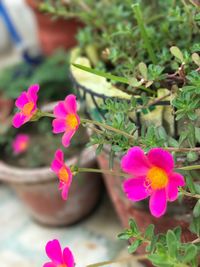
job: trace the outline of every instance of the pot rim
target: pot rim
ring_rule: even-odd
[[[27,184],[42,183],[46,183],[48,182],[57,180],[57,178],[55,174],[51,171],[50,167],[33,168],[27,168],[14,167],[10,165],[5,163],[4,161],[0,161],[0,181],[7,182],[5,183],[20,184]],[[82,166],[86,165],[90,162],[95,160],[95,149],[92,147],[86,147],[81,151],[80,156],[81,157],[74,156],[76,155],[73,156],[65,162],[68,166],[73,165],[79,162],[80,166]]]

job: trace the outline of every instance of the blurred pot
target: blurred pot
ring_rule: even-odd
[[[58,189],[58,179],[50,169],[50,167],[34,169],[28,169],[16,168],[8,165],[3,162],[0,162],[0,179],[11,186],[22,201],[33,218],[39,223],[51,226],[69,225],[75,223],[91,213],[99,201],[101,193],[101,175],[84,173],[78,175],[74,178],[69,193],[68,201],[62,201],[61,194]],[[95,168],[96,166],[95,151],[91,148],[85,148],[78,159],[77,155],[69,159],[66,163],[68,165],[76,164],[79,159],[80,161],[80,166]]]
[[[189,224],[191,217],[191,206],[194,206],[195,203],[185,200],[183,204],[177,202],[171,203],[168,202],[168,209],[166,215],[159,218],[155,218],[150,214],[148,206],[148,202],[143,201],[134,203],[127,198],[122,189],[122,178],[115,176],[104,174],[104,180],[109,194],[119,217],[123,226],[127,229],[129,219],[132,218],[136,221],[141,231],[145,230],[149,224],[154,224],[157,233],[161,233],[165,232],[169,229],[172,229],[178,226],[182,227],[182,241],[187,242],[195,239],[197,237],[189,231]],[[104,169],[108,169],[108,154],[105,150],[97,157],[100,168]],[[115,158],[114,165],[114,170],[120,170],[120,162],[118,158]]]
[[[38,33],[41,45],[42,50],[45,55],[51,55],[56,49],[61,48],[69,49],[76,45],[76,39],[75,37],[77,32],[80,27],[83,27],[83,24],[81,23],[76,19],[69,19],[65,20],[60,18],[55,20],[52,20],[51,16],[46,14],[41,13],[38,8],[38,6],[39,2],[34,0],[26,0],[27,4],[31,7],[35,14],[38,26]]]

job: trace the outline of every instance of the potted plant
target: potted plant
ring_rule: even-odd
[[[61,48],[69,49],[76,45],[76,40],[75,36],[79,28],[83,26],[75,17],[71,17],[67,19],[63,19],[61,18],[53,20],[50,15],[44,14],[39,10],[39,6],[42,1],[26,0],[27,3],[31,8],[35,14],[38,26],[38,34],[42,50],[45,55],[51,55],[56,49]],[[57,6],[60,1],[44,1],[47,2],[42,4],[46,7],[50,2]]]
[[[74,175],[86,172],[104,173],[107,186],[123,223],[127,228],[129,216],[133,217],[129,222],[129,227],[119,235],[120,239],[129,240],[130,244],[128,248],[130,254],[137,251],[144,254],[135,257],[141,260],[148,260],[155,266],[197,267],[199,262],[200,208],[199,178],[198,171],[200,167],[198,163],[199,151],[199,127],[198,114],[200,106],[199,93],[199,69],[200,63],[198,39],[197,35],[199,18],[198,11],[199,5],[197,1],[183,1],[179,3],[172,1],[153,1],[151,6],[143,4],[143,9],[138,3],[132,6],[129,1],[125,1],[126,8],[113,6],[104,10],[115,13],[111,17],[115,24],[111,24],[112,31],[106,36],[108,27],[107,20],[102,21],[98,24],[103,30],[95,28],[98,36],[101,36],[107,50],[103,53],[107,60],[106,64],[102,61],[95,69],[91,68],[87,58],[80,58],[73,64],[79,71],[81,78],[89,87],[79,83],[76,76],[74,80],[90,108],[95,106],[98,112],[94,115],[99,119],[94,120],[79,117],[75,108],[75,95],[72,102],[67,99],[67,110],[64,101],[59,102],[53,113],[45,114],[39,110],[34,114],[33,119],[39,119],[44,116],[54,117],[53,128],[58,131],[64,131],[67,137],[63,145],[67,147],[81,124],[91,128],[93,133],[90,139],[90,144],[97,147],[96,152],[99,156],[100,169],[94,169],[82,168],[77,165],[69,166],[63,164],[61,152],[57,151],[52,167],[62,182],[64,177],[60,171],[64,167],[66,177],[70,177],[70,182],[64,181],[65,190],[69,190]],[[75,262],[72,253],[68,248],[64,249],[62,257],[61,249],[58,241],[54,240],[47,244],[46,251],[52,262],[44,265],[56,264],[74,266]],[[122,34],[123,38],[119,38],[112,44],[125,49],[115,50],[114,54],[110,54],[112,47],[108,47],[113,36],[117,37]],[[116,20],[117,10],[124,16],[131,16],[131,24],[125,20]],[[51,251],[59,250],[58,257],[52,257]],[[102,266],[114,262],[98,263],[90,266]],[[126,22],[124,28],[119,25],[121,21]],[[87,72],[86,76],[81,76],[81,70]],[[108,8],[110,3],[102,1]],[[170,36],[166,34],[170,31],[174,32]],[[106,92],[101,89],[105,84]],[[164,94],[158,95],[163,88]],[[155,16],[149,16],[156,10]],[[96,17],[101,19],[100,12]],[[132,17],[134,13],[135,17],[134,23]],[[194,43],[191,49],[191,39]],[[103,44],[99,40],[99,47]],[[107,80],[113,80],[109,84]]]

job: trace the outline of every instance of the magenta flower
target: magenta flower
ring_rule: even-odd
[[[30,141],[30,137],[28,135],[24,134],[18,134],[14,140],[13,139],[12,148],[15,155],[18,155],[26,151],[28,148]]]
[[[55,172],[59,179],[60,180],[59,189],[62,190],[62,198],[65,200],[67,200],[69,188],[70,188],[72,180],[72,173],[69,167],[65,164],[64,159],[64,153],[61,151],[63,150],[57,150],[55,154],[55,157],[51,165],[51,169]]]
[[[53,126],[53,133],[55,133],[55,134],[64,132],[63,139],[62,137],[62,142],[63,146],[67,147],[70,145],[70,141],[73,136],[77,130],[79,126],[80,122],[80,118],[77,114],[77,109],[76,96],[71,94],[66,97],[64,101],[60,101],[56,106],[54,109],[54,114],[56,118],[57,119],[54,119],[52,124]]]
[[[174,162],[173,158],[171,154],[165,150],[161,148],[154,148],[149,151],[146,156],[143,151],[140,147],[132,147],[127,153],[121,160],[121,168],[127,173],[131,175],[131,178],[125,181],[123,185],[123,188],[128,198],[133,201],[139,201],[145,199],[150,196],[150,200],[149,205],[152,216],[158,217],[162,216],[166,211],[167,201],[175,201],[178,197],[178,187],[186,185],[185,184],[184,178],[181,174],[174,172]]]
[[[38,84],[32,85],[29,87],[27,92],[22,92],[20,96],[17,99],[15,103],[16,107],[21,111],[15,115],[13,118],[13,126],[16,128],[18,128],[30,120],[37,111],[37,101],[38,97],[37,94],[39,90],[39,85]]]
[[[62,253],[61,247],[59,241],[55,239],[56,240],[49,241],[46,246],[46,252],[47,256],[51,259],[51,262],[46,263],[42,266],[45,267],[73,267],[75,266],[73,254],[72,253],[68,247],[64,248],[63,252]]]

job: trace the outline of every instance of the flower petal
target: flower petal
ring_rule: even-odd
[[[173,173],[173,174],[169,176],[169,183],[167,189],[168,200],[171,201],[175,201],[178,197],[178,186],[184,186],[185,184],[184,178],[181,174],[177,173]]]
[[[74,267],[75,265],[74,258],[72,253],[70,249],[69,248],[65,248],[63,252],[63,256],[64,262],[67,266],[68,267]]]
[[[68,196],[69,189],[70,185],[68,184],[62,183],[62,189],[60,185],[59,186],[59,187],[62,191],[61,195],[63,200],[67,200]]]
[[[38,99],[38,95],[37,94],[39,90],[39,85],[37,84],[33,84],[35,85],[31,85],[28,89],[28,92],[27,92],[29,100],[35,103],[36,103]]]
[[[57,267],[56,264],[52,262],[47,262],[49,263],[46,263],[42,266],[45,267]]]
[[[49,241],[46,246],[46,253],[49,258],[55,263],[58,264],[62,264],[63,262],[61,247],[59,241],[55,239],[56,240]]]
[[[64,119],[54,119],[52,123],[53,129],[53,133],[55,133],[55,134],[64,132],[66,129],[66,123]]]
[[[161,216],[166,212],[167,204],[167,197],[166,190],[164,189],[160,189],[162,190],[157,190],[153,192],[150,198],[149,206],[150,208],[151,214],[156,217],[160,217]]]
[[[178,186],[185,186],[185,181],[183,175],[179,174],[181,173],[174,173],[176,172],[172,173],[169,177],[171,183],[172,181]]]
[[[55,158],[62,163],[64,163],[64,154],[62,150],[60,149],[58,149],[55,154]]]
[[[56,117],[65,118],[66,118],[67,112],[66,108],[65,107],[65,102],[63,101],[61,101],[55,106],[54,111],[55,112],[53,112]]]
[[[58,149],[55,153],[54,159],[51,164],[51,168],[53,172],[54,171],[56,173],[58,173],[61,168],[63,167],[64,163],[64,152],[63,154],[62,150]]]
[[[67,132],[66,131],[62,138],[62,143],[64,147],[68,147],[70,144],[71,139],[75,133],[75,130],[71,130]]]
[[[65,99],[65,108],[68,113],[73,114],[77,112],[77,107],[76,96],[72,94],[70,95],[68,95]]]
[[[151,164],[155,166],[163,169],[168,173],[169,173],[173,170],[174,166],[174,161],[172,155],[167,151],[161,148],[154,148],[150,150],[147,156]]]
[[[18,128],[22,126],[27,120],[26,116],[22,115],[24,114],[18,113],[16,114],[15,114],[12,121],[12,125],[16,128]]]
[[[22,109],[26,103],[27,104],[29,101],[27,96],[27,92],[22,92],[20,96],[16,99],[15,104],[17,108]]]
[[[145,186],[145,178],[143,177],[139,177],[141,178],[135,178],[129,179],[124,181],[123,185],[123,189],[128,198],[133,201],[139,201],[144,199],[148,197],[149,195],[149,193],[146,187]]]
[[[123,157],[121,161],[121,166],[122,170],[135,176],[145,176],[148,171],[150,167],[148,160],[142,149],[139,147],[134,147],[130,149],[129,149],[126,155],[124,156]]]

